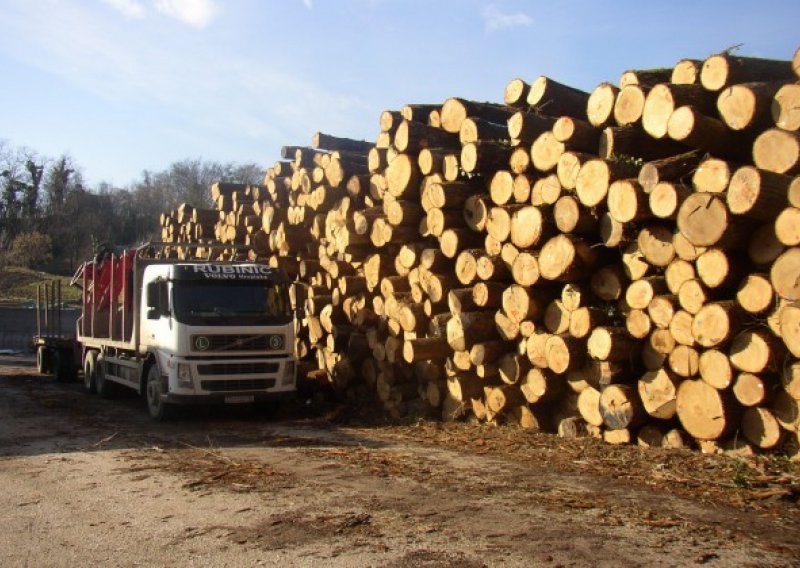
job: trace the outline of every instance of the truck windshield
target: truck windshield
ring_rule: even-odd
[[[280,325],[290,323],[292,316],[287,286],[283,284],[264,282],[235,282],[175,281],[173,289],[173,303],[176,321],[190,325]]]

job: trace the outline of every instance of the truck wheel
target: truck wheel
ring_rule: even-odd
[[[73,366],[74,366],[73,359],[71,352],[59,349],[54,351],[54,355],[52,363],[54,368],[55,380],[62,383],[72,382],[75,376]]]
[[[102,354],[97,356],[95,363],[94,375],[95,389],[97,394],[106,399],[113,398],[116,392],[116,384],[105,379],[105,367]]]
[[[89,393],[97,393],[96,382],[96,351],[88,351],[84,361],[84,384],[85,390]]]
[[[157,420],[164,420],[168,418],[171,413],[171,406],[162,399],[163,389],[163,383],[157,365],[153,364],[148,371],[146,389],[146,399],[149,413],[151,417]]]
[[[37,349],[37,371],[41,374],[48,374],[51,372],[48,360],[50,357],[46,347],[40,345]]]

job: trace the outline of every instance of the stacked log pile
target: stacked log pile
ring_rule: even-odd
[[[520,425],[570,436],[592,435],[610,442],[672,447],[698,446],[707,452],[730,448],[797,451],[800,428],[800,176],[800,49],[791,62],[719,54],[702,61],[684,59],[672,68],[625,71],[617,86],[606,82],[587,93],[542,76],[530,83],[515,78],[505,88],[503,105],[455,98],[381,113],[376,144],[317,134],[311,147],[286,147],[261,186],[215,185],[215,211],[180,209],[161,219],[166,239],[247,244],[252,258],[278,266],[307,284],[306,318],[298,333],[297,354],[316,362],[314,374],[359,401],[374,395],[391,417],[413,413]]]

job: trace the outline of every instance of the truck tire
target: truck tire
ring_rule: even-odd
[[[102,354],[98,354],[95,360],[94,379],[96,393],[103,398],[109,399],[114,397],[116,393],[116,384],[110,381],[107,381],[105,377],[105,367]]]
[[[162,399],[163,389],[163,382],[157,364],[152,364],[149,369],[147,376],[145,395],[149,414],[153,419],[161,421],[167,419],[171,414],[172,407]]]
[[[92,394],[97,392],[96,383],[96,361],[97,351],[87,351],[84,362],[84,387],[87,392]]]
[[[49,362],[50,356],[46,347],[42,345],[37,348],[37,371],[41,374],[50,374],[51,371]]]
[[[74,363],[71,351],[69,351],[62,349],[58,349],[53,351],[54,354],[52,362],[56,381],[62,383],[66,383],[74,381],[75,377]]]

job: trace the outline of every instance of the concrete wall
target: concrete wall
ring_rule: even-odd
[[[15,308],[1,307],[0,312],[0,349],[6,349],[22,351],[27,351],[31,343],[32,338],[37,334],[36,310],[22,307]],[[66,309],[61,311],[61,331],[64,336],[75,337],[75,325],[81,310],[73,309]]]

